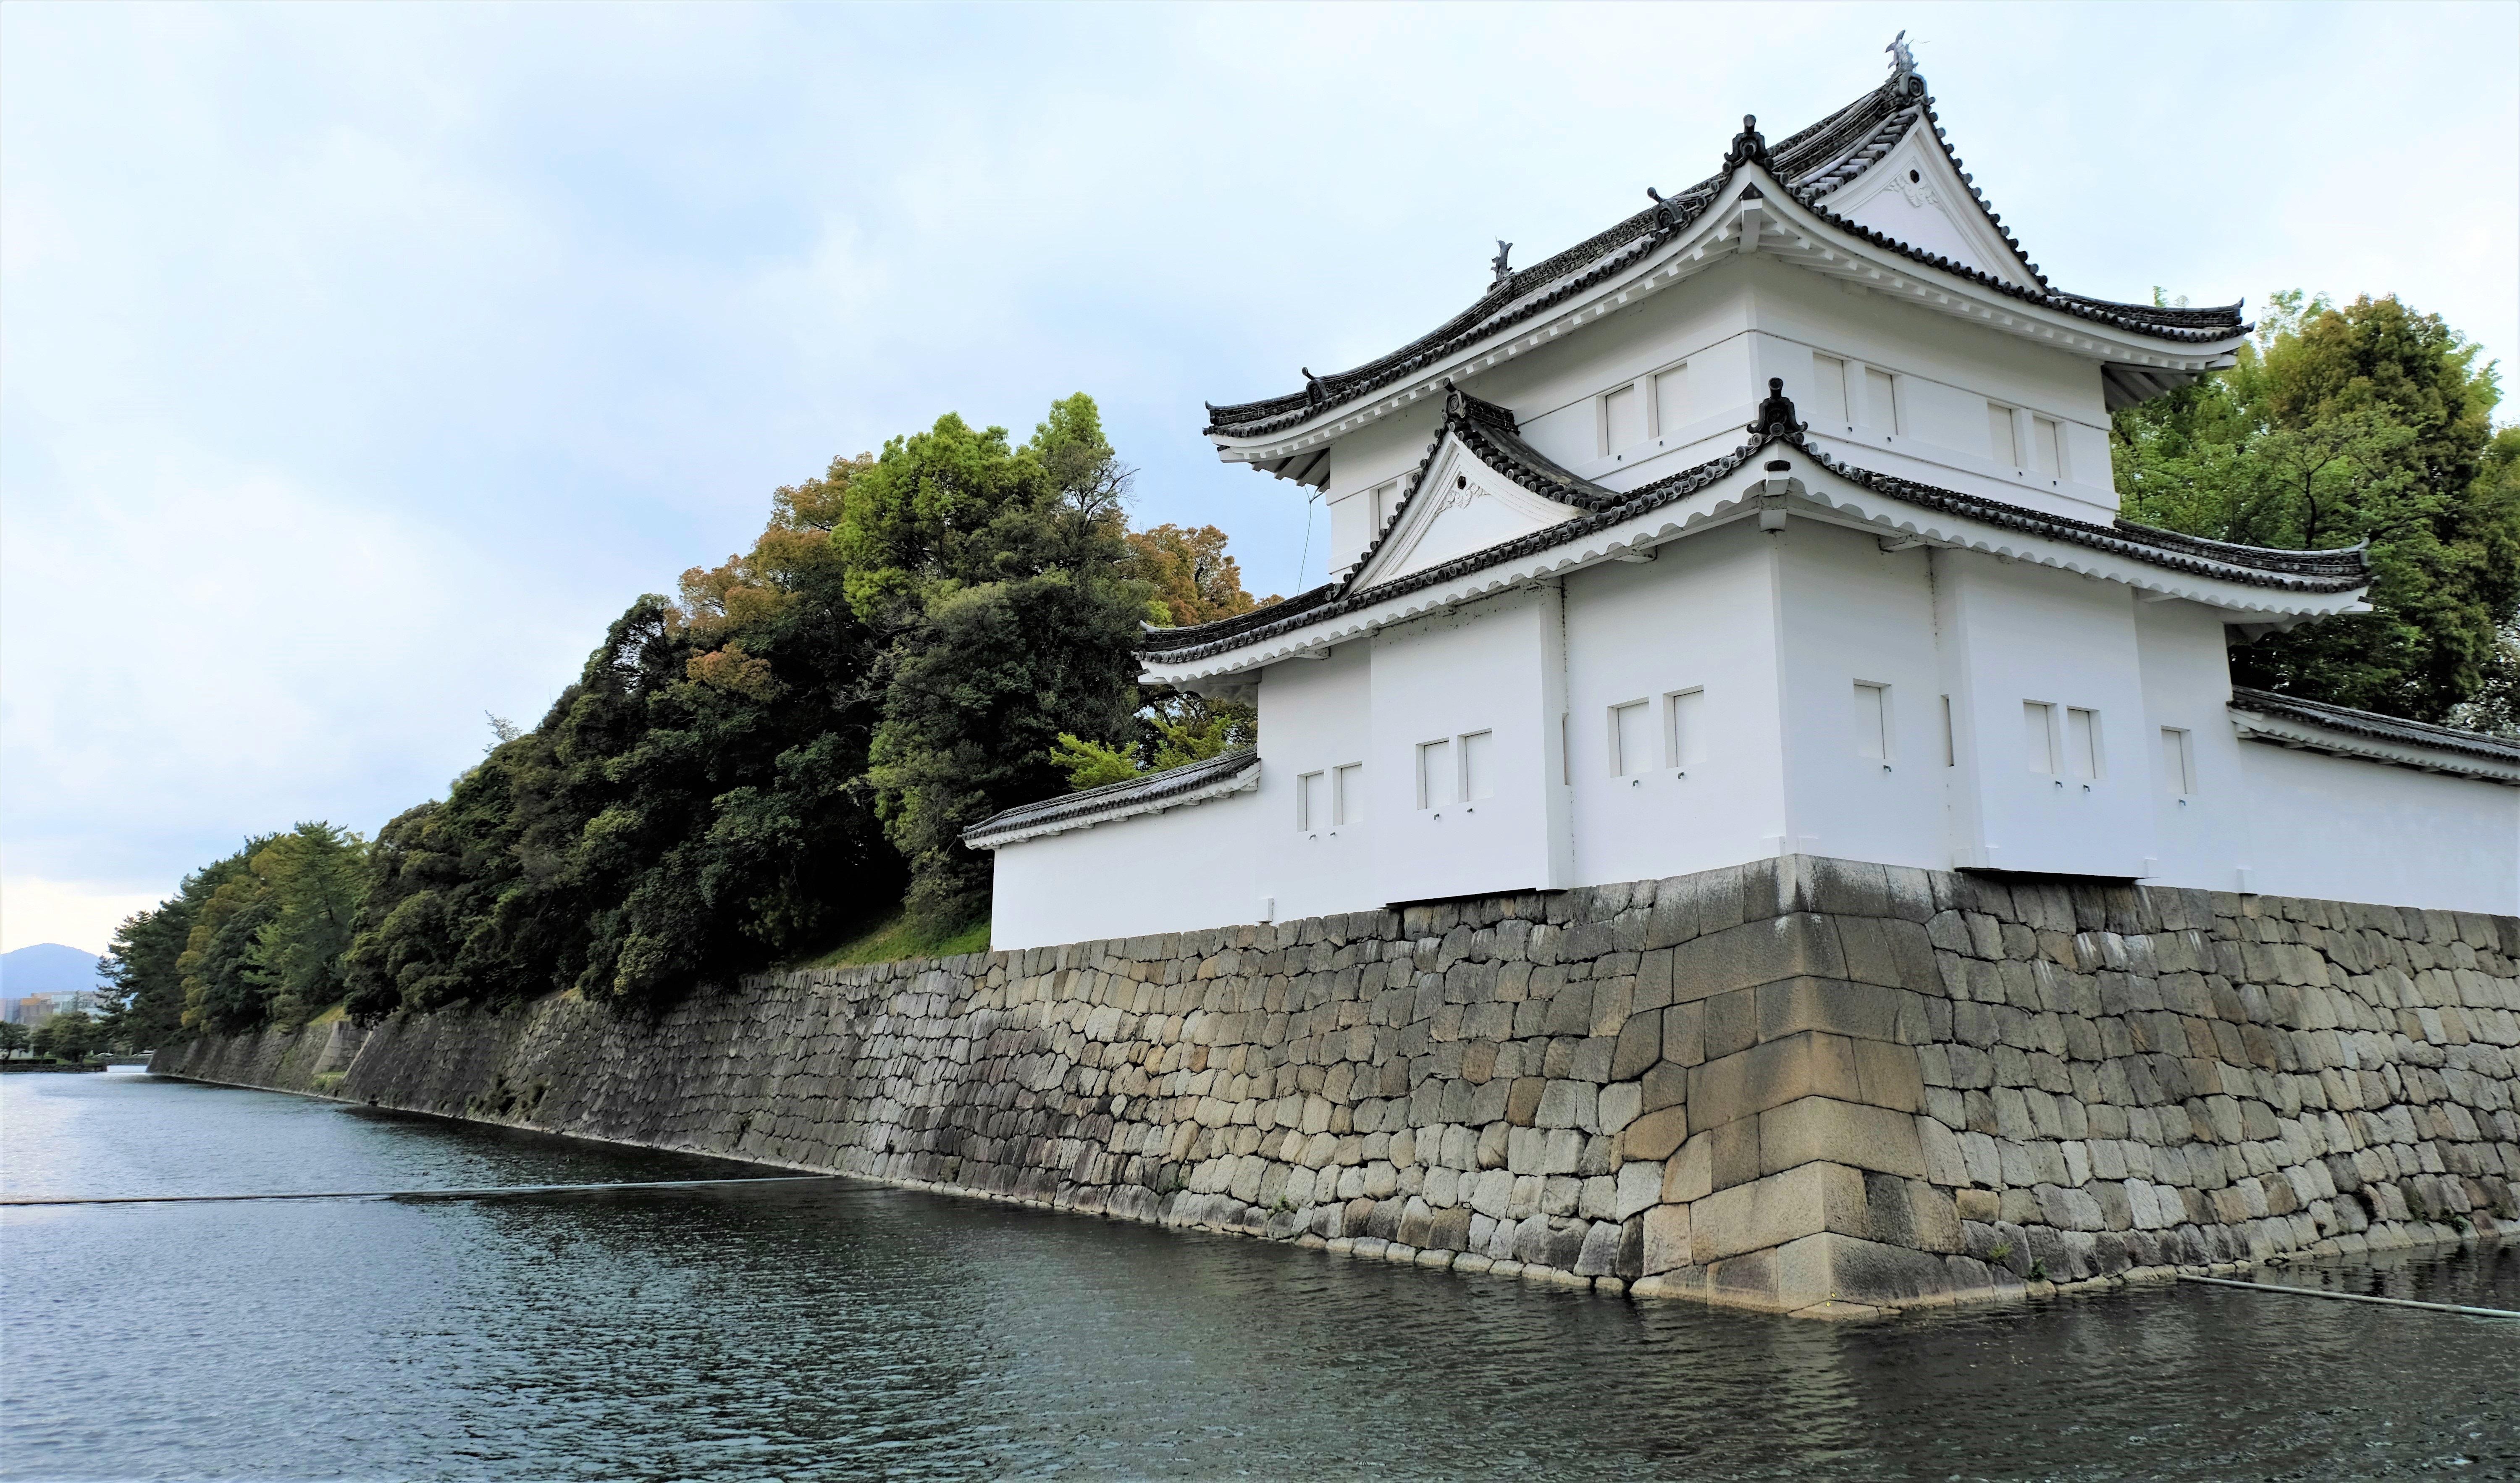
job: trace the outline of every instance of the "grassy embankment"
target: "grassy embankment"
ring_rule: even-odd
[[[864,932],[820,955],[792,966],[809,969],[872,965],[917,958],[944,957],[989,950],[989,922],[985,918],[939,934],[915,928],[903,912],[873,921]]]

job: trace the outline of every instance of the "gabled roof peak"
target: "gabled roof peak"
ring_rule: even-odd
[[[1796,204],[1814,212],[1825,225],[2003,295],[2126,333],[2183,345],[2211,343],[2245,333],[2237,306],[2184,310],[2117,303],[2052,289],[1952,152],[1903,32],[1889,44],[1891,74],[1878,86],[1823,118],[1778,141],[1769,142],[1747,113],[1717,173],[1672,195],[1645,187],[1650,205],[1597,235],[1527,267],[1512,269],[1505,242],[1491,264],[1492,282],[1471,305],[1422,337],[1353,369],[1306,379],[1302,391],[1242,404],[1207,404],[1209,434],[1235,438],[1270,436],[1418,375],[1438,371],[1445,358],[1540,315],[1637,265],[1656,247],[1693,226],[1722,200],[1737,171],[1754,166]],[[1910,138],[1927,132],[1970,199],[1955,206],[1981,213],[1986,230],[2012,261],[1993,263],[1994,272],[1959,263],[1863,226],[1822,205],[1823,201],[1866,176]],[[1745,189],[1771,194],[1754,180]]]
[[[1758,130],[1755,114],[1744,114],[1741,132],[1734,137],[1723,161],[1723,170],[1728,175],[1745,163],[1754,163],[1764,168],[1772,168],[1772,160],[1764,138]]]

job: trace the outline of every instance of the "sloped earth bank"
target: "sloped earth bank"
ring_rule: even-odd
[[[2265,1261],[2492,1238],[2520,1226],[2520,919],[2282,898],[1984,876],[1790,857],[1664,880],[747,980],[646,1023],[560,994],[509,1015],[450,1012],[202,1041],[158,1055],[156,1072],[1295,1242],[1407,1262],[1825,1317]]]

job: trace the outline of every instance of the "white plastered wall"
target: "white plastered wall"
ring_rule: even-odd
[[[1333,443],[1326,502],[1329,511],[1327,547],[1317,546],[1315,559],[1323,562],[1304,573],[1304,584],[1316,584],[1342,572],[1366,553],[1377,532],[1372,491],[1393,479],[1403,480],[1395,495],[1406,494],[1406,476],[1415,472],[1424,459],[1442,422],[1442,400],[1434,398],[1367,425]],[[1296,486],[1273,482],[1272,497],[1284,498],[1305,493]]]
[[[1957,771],[1950,814],[1954,863],[1962,867],[2135,877],[2152,856],[2152,766],[2132,594],[2126,587],[1972,552],[1935,551],[1933,569],[1943,693],[1952,695]],[[2032,769],[2026,701],[2049,705],[2051,772]],[[2098,775],[2087,776],[2075,765],[2072,710],[2095,717]]]
[[[2078,356],[1836,282],[1780,262],[1760,261],[1741,265],[1752,276],[1757,386],[1777,377],[1822,449],[1859,467],[2081,519],[2106,522],[2118,513],[2098,366]],[[2050,472],[2035,467],[2033,417],[2046,417],[2058,426],[2063,468]],[[1843,419],[1830,419],[1828,399],[1817,390],[1816,353],[1841,362]],[[2013,457],[1998,463],[1988,403],[2015,410]],[[1868,367],[1890,376],[1890,406],[1882,407],[1862,373]]]
[[[1560,743],[1565,688],[1562,597],[1552,584],[1495,596],[1380,632],[1371,640],[1372,746],[1369,759],[1371,878],[1384,902],[1569,886],[1574,881]],[[1489,794],[1440,802],[1419,797],[1420,745],[1442,742],[1457,780],[1476,735],[1483,735]]]
[[[1652,877],[1723,866],[1774,853],[1784,816],[1776,629],[1777,567],[1774,547],[1747,520],[1666,546],[1652,562],[1597,566],[1567,579],[1568,732],[1576,879],[1588,884]],[[1622,775],[1613,771],[1613,707],[1642,701],[1653,765]],[[1705,732],[1701,738],[1672,737],[1670,698],[1693,692],[1688,713]],[[1674,740],[1690,749],[1680,758],[1669,754]]]
[[[2249,888],[2262,893],[2510,915],[2520,914],[2520,787],[2245,741],[2238,744],[2251,820]]]
[[[1374,752],[1371,700],[1371,642],[1340,645],[1327,659],[1284,661],[1266,670],[1258,694],[1262,777],[1245,845],[1256,867],[1255,888],[1276,921],[1380,907],[1384,900],[1373,883],[1369,835],[1377,821],[1372,786],[1393,762]],[[1338,818],[1337,769],[1361,763],[1364,800],[1348,799],[1345,819]],[[1316,803],[1333,815],[1332,819],[1303,819],[1302,793],[1307,776],[1318,777]],[[1220,847],[1235,847],[1237,841],[1219,839]]]
[[[2243,748],[2226,709],[2230,691],[2227,636],[2222,612],[2183,601],[2146,602],[2139,596],[2135,607],[2147,735],[2155,762],[2149,807],[2154,821],[2153,863],[2144,876],[2163,884],[2224,890],[2246,889],[2242,871],[2249,861],[2250,789],[2242,766]],[[2187,779],[2174,773],[2161,740],[2164,727],[2184,733]]]
[[[1257,793],[1245,791],[1163,811],[1025,840],[995,851],[991,947],[1000,950],[1235,924],[1257,921],[1259,901],[1253,889],[1253,857],[1242,845],[1255,834],[1261,809]]]
[[[1780,572],[1778,612],[1783,666],[1781,740],[1785,764],[1791,852],[1933,868],[1949,868],[1943,818],[1948,787],[1929,556],[1921,548],[1886,554],[1872,535],[1811,521],[1791,521],[1773,541]],[[1887,730],[1886,748],[1864,734],[1874,720],[1867,701],[1879,705]],[[1857,682],[1879,689],[1859,697]]]
[[[1464,390],[1513,409],[1525,439],[1575,473],[1616,489],[1629,489],[1736,448],[1771,378],[1778,378],[1826,450],[1866,468],[2084,519],[2106,521],[2117,512],[2098,366],[2081,357],[1831,280],[1770,255],[1751,254],[1716,265],[1569,335],[1461,381]],[[1336,573],[1361,555],[1374,534],[1372,489],[1417,470],[1441,421],[1440,398],[1367,424],[1333,443],[1328,497],[1330,528],[1323,572]],[[1601,393],[1633,382],[1644,409],[1642,440],[1605,448]],[[1845,418],[1831,422],[1817,391],[1817,353],[1843,363]],[[2056,424],[2061,468],[2037,468],[2035,418]],[[2013,410],[2009,458],[1998,458],[1988,403]],[[1889,404],[1877,406],[1864,372],[1868,367],[1890,376]],[[1670,397],[1658,394],[1656,376],[1677,371]]]

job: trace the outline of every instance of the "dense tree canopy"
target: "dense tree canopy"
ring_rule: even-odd
[[[2516,660],[2511,628],[2520,609],[2520,428],[2492,427],[2497,369],[2437,316],[2416,313],[2393,297],[2358,299],[2342,308],[2293,292],[2277,294],[2236,367],[2116,416],[2117,482],[2127,517],[2224,541],[2306,549],[2369,543],[2374,612],[2324,621],[2233,650],[2235,682],[2417,719],[2506,727]]]
[[[1198,759],[1257,740],[1252,708],[1136,686],[1139,625],[1207,622],[1258,607],[1214,526],[1128,530],[1121,508],[1131,480],[1083,394],[1058,401],[1024,443],[953,415],[775,493],[769,522],[749,550],[629,606],[538,725],[522,730],[493,719],[494,743],[446,792],[390,820],[372,842],[323,823],[250,840],[116,932],[98,1040],[142,1049],[190,1033],[295,1023],[338,1002],[361,1017],[464,1003],[503,1007],[564,988],[619,1009],[653,1010],[709,981],[807,956],[900,908],[940,935],[986,914],[989,861],[960,844],[962,831],[1002,808]],[[2491,427],[2496,373],[2452,330],[2389,298],[2336,306],[2282,294],[2236,368],[2116,417],[2119,489],[2129,517],[2221,539],[2273,546],[2371,545],[2374,610],[2234,651],[2240,682],[2419,718],[2520,729],[2520,429]]]
[[[961,830],[997,810],[1063,790],[1067,766],[1052,755],[1062,732],[1110,739],[1143,727],[1132,647],[1142,619],[1170,616],[1158,590],[1180,603],[1249,607],[1218,531],[1148,532],[1177,562],[1157,572],[1127,531],[1120,507],[1130,476],[1103,436],[1093,401],[1062,399],[1024,444],[953,416],[774,494],[770,520],[748,553],[683,574],[677,595],[632,603],[540,723],[522,730],[493,718],[494,742],[446,793],[391,819],[372,844],[319,824],[261,839],[189,877],[173,899],[123,923],[112,960],[115,1033],[134,1043],[299,1020],[336,1002],[361,1016],[462,1003],[508,1005],[564,988],[626,1010],[658,1008],[702,983],[811,954],[905,904],[932,927],[958,927],[986,914],[987,862],[960,845]]]

